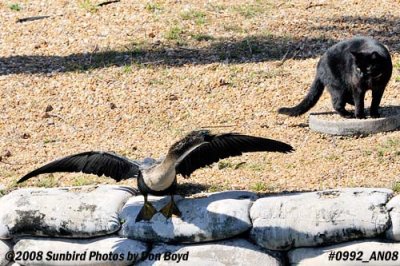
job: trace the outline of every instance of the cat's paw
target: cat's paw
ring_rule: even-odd
[[[356,115],[355,117],[358,119],[366,119],[366,116],[364,115]]]
[[[357,112],[357,109],[355,112],[355,117],[358,119],[366,119],[366,116],[363,110]]]
[[[380,114],[378,113],[373,113],[371,112],[370,114],[371,118],[380,118]]]
[[[350,112],[346,111],[343,112],[342,110],[342,112],[338,112],[341,117],[349,119],[354,118],[355,118],[354,114]]]

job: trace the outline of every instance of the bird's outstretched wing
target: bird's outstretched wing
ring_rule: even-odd
[[[278,141],[270,139],[232,133],[216,135],[211,135],[211,140],[199,146],[185,157],[176,167],[176,172],[188,178],[195,170],[218,161],[221,159],[233,156],[238,156],[246,152],[253,152],[266,151],[287,153],[293,151],[293,147],[288,144]]]
[[[95,174],[99,176],[106,175],[104,176],[110,177],[118,181],[129,178],[136,177],[139,171],[139,166],[128,159],[112,153],[104,152],[89,151],[65,157],[49,163],[23,176],[17,183],[20,183],[30,178],[44,173],[67,172],[82,172],[88,174]]]

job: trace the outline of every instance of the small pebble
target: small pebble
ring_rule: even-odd
[[[46,110],[45,108],[45,112],[49,112],[55,109],[51,106],[53,105],[47,105]]]

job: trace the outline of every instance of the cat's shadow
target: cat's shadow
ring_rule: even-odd
[[[386,118],[396,116],[400,116],[400,106],[390,105],[386,106],[381,106],[379,109],[380,118]],[[324,116],[331,115],[335,116],[340,117],[335,111],[325,111],[323,112],[314,112],[310,113],[310,116]],[[365,113],[367,117],[367,119],[374,119],[369,116],[370,110],[369,108],[365,108]],[[342,118],[340,119],[347,120],[355,120],[356,118]],[[346,109],[354,114],[354,108],[350,109]]]

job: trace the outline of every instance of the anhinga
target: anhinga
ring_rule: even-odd
[[[65,157],[52,162],[41,167],[29,173],[21,178],[18,183],[22,182],[34,176],[46,173],[63,172],[82,172],[88,174],[95,174],[99,176],[105,175],[118,181],[131,178],[137,178],[138,189],[144,197],[144,204],[135,221],[150,220],[157,211],[147,199],[147,194],[158,195],[170,195],[172,200],[159,211],[168,218],[173,215],[180,216],[181,214],[173,199],[173,194],[175,191],[177,183],[177,174],[180,174],[187,179],[195,170],[218,161],[221,159],[233,156],[238,156],[245,152],[249,152],[268,151],[285,153],[293,151],[292,146],[282,142],[270,139],[245,135],[234,133],[216,134],[212,134],[207,130],[193,131],[172,145],[164,159],[158,161],[151,159],[146,159],[142,162],[133,161],[119,155],[107,152],[89,151]]]

